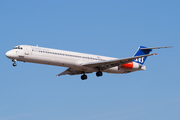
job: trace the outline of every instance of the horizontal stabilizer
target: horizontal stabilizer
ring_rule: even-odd
[[[168,48],[174,47],[172,46],[167,46],[165,47],[157,47],[145,48],[139,48],[142,50],[155,49]]]

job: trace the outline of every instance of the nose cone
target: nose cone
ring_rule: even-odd
[[[5,56],[9,58],[13,57],[13,52],[11,51],[8,51],[8,53],[7,51],[5,55],[7,55]]]
[[[10,56],[10,52],[8,52],[10,51],[6,52],[5,56],[6,54],[6,57],[8,57]]]

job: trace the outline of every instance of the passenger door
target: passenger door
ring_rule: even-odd
[[[24,54],[26,55],[30,55],[31,51],[31,48],[29,47],[25,47],[24,50]]]

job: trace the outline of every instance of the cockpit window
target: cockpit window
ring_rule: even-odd
[[[24,49],[22,47],[18,46],[17,46],[12,49]]]

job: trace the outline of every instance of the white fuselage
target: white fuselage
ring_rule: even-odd
[[[19,46],[7,52],[6,55],[9,58],[13,60],[28,62],[44,64],[51,65],[66,67],[74,68],[80,70],[85,70],[90,72],[94,72],[99,71],[95,68],[89,68],[81,65],[88,63],[101,61],[116,60],[117,58],[108,57],[96,55],[80,53],[54,49],[45,48],[36,46],[22,45]],[[126,68],[122,68],[118,66],[103,70],[103,72],[114,73],[126,73],[135,71],[140,70],[144,70],[145,68],[138,69],[138,64],[133,62],[133,68],[131,69]],[[137,69],[136,67],[137,65]]]

